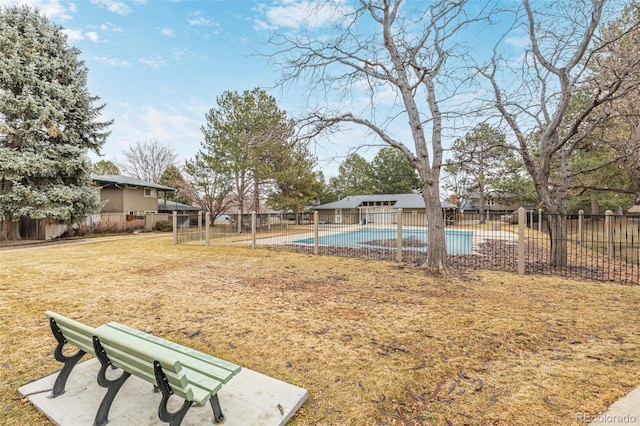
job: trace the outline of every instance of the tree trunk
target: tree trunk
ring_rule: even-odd
[[[237,226],[237,231],[238,233],[242,233],[243,222],[244,206],[244,198],[240,198],[242,199],[239,199],[238,208],[239,213],[238,217]]]
[[[257,179],[256,178],[254,183],[253,204],[253,211],[257,213],[258,214],[260,213],[259,209],[260,209],[259,185],[259,183]]]
[[[428,224],[428,239],[427,256],[425,261],[422,265],[423,268],[432,273],[446,275],[450,275],[450,269],[447,261],[447,255],[444,228],[444,222],[441,204],[439,201],[439,190],[435,185],[426,185],[422,193],[426,209],[426,216]],[[439,202],[434,204],[434,199]]]
[[[14,241],[21,240],[20,229],[20,221],[12,221],[7,220],[0,222],[0,241]]]
[[[485,210],[485,206],[486,202],[485,200],[484,187],[483,189],[480,185],[479,192],[479,223],[483,225],[486,221]]]
[[[567,216],[563,214],[549,214],[547,217],[548,228],[550,237],[550,254],[549,265],[552,267],[559,267],[563,268],[567,266],[568,253],[567,248],[567,241],[566,237],[567,233]]]

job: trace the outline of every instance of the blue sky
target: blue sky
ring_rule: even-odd
[[[302,113],[298,95],[284,93],[278,89],[272,89],[279,75],[278,71],[268,65],[266,59],[255,54],[265,48],[270,28],[297,28],[307,24],[309,2],[282,0],[275,1],[229,0],[136,0],[128,1],[106,0],[0,0],[0,5],[20,3],[36,7],[52,21],[65,28],[69,44],[79,48],[89,72],[89,90],[106,104],[104,119],[115,119],[110,136],[103,148],[103,157],[91,156],[93,162],[102,159],[115,161],[124,159],[122,152],[132,142],[153,140],[170,145],[180,157],[180,162],[190,158],[199,150],[206,111],[216,106],[216,98],[227,90],[240,92],[260,86],[276,98],[280,107],[294,117]],[[340,151],[347,152],[330,144],[323,147],[313,147],[320,160],[319,167],[332,176],[342,158],[332,159]]]
[[[104,159],[116,162],[124,160],[123,152],[130,144],[154,140],[172,147],[178,155],[180,164],[194,156],[199,151],[206,111],[216,106],[216,98],[228,90],[240,92],[260,87],[276,98],[280,107],[294,117],[303,116],[305,104],[301,89],[291,89],[287,92],[274,87],[281,72],[270,65],[264,57],[256,53],[268,51],[267,39],[273,30],[284,32],[305,29],[321,33],[331,19],[332,10],[328,8],[309,12],[318,4],[313,0],[27,0],[0,0],[0,5],[21,3],[37,8],[52,21],[64,28],[70,45],[78,47],[89,71],[88,80],[90,92],[105,102],[104,119],[114,119],[111,134],[102,150],[103,156],[90,155],[93,161]],[[359,153],[370,161],[380,149],[380,142],[366,137],[365,130],[346,130],[316,142],[309,148],[318,157],[318,168],[327,178],[336,175],[339,164],[357,147]],[[480,33],[467,33],[476,48],[489,53],[492,42],[487,31]],[[375,97],[376,107],[394,109],[399,99],[390,91],[382,91]],[[354,110],[366,110],[371,98],[355,96],[347,106]],[[410,134],[405,122],[396,138],[413,147]],[[478,93],[466,93],[457,101],[466,106]],[[521,52],[523,47],[519,38],[511,38],[506,42]],[[464,136],[464,130],[457,128],[450,138]],[[406,3],[407,7],[421,8],[421,1]],[[484,5],[484,0],[478,0],[471,4],[478,8]]]

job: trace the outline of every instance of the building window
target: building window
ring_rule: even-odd
[[[148,188],[144,188],[144,196],[147,197],[157,197],[157,193],[156,189]]]
[[[494,206],[495,204],[495,200],[492,198],[490,198],[486,200],[486,205],[489,206]]]

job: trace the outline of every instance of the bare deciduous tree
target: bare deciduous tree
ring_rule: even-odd
[[[123,153],[125,161],[116,163],[122,172],[132,177],[145,181],[158,183],[163,172],[170,166],[175,166],[178,156],[170,145],[166,145],[162,144],[156,140],[141,142],[139,141],[129,146]]]
[[[465,13],[466,1],[436,1],[426,6],[422,3],[405,3],[401,0],[359,0],[354,7],[329,1],[317,3],[319,15],[334,5],[332,30],[317,37],[307,32],[276,34],[272,37],[272,43],[279,50],[273,57],[275,63],[283,67],[282,84],[303,81],[308,82],[309,98],[316,98],[324,92],[328,98],[343,96],[341,100],[353,102],[348,106],[334,110],[316,109],[309,119],[322,130],[346,123],[364,127],[377,138],[402,152],[417,171],[424,187],[422,195],[426,205],[429,249],[423,267],[432,272],[450,274],[445,244],[444,222],[439,194],[440,175],[443,159],[443,127],[456,109],[452,104],[452,98],[458,90],[460,82],[455,80],[454,68],[460,65],[458,51],[460,39],[455,39],[462,29],[476,20]],[[404,143],[403,139],[413,141],[413,146]]]
[[[604,0],[570,0],[551,3],[534,3],[536,10],[528,0],[523,0],[523,7],[517,11],[514,29],[526,28],[529,44],[518,68],[512,60],[499,54],[500,45],[496,46],[489,64],[480,71],[490,82],[494,95],[493,103],[510,129],[528,172],[533,178],[540,204],[549,215],[549,229],[551,241],[550,265],[562,267],[567,263],[566,223],[567,196],[572,174],[570,157],[575,150],[608,114],[608,110],[602,106],[631,88],[628,76],[638,65],[637,61],[611,73],[611,79],[605,84],[599,84],[589,71],[593,63],[601,60],[606,53],[604,47],[616,41],[604,39],[598,30],[606,14],[605,7],[611,3]],[[572,101],[577,94],[585,97],[581,102],[580,110],[571,110]],[[528,142],[528,136],[537,132],[538,146],[532,147]],[[638,27],[634,21],[624,32]]]
[[[606,85],[617,78],[619,70],[632,70],[627,78],[628,84],[632,85],[631,89],[607,103],[606,107],[610,113],[607,121],[601,127],[603,132],[598,135],[600,140],[613,150],[613,159],[629,180],[629,188],[625,191],[635,195],[634,203],[637,209],[640,205],[640,69],[637,65],[640,60],[640,31],[629,31],[634,29],[640,16],[640,4],[632,2],[625,9],[621,17],[605,27],[604,32],[608,38],[616,40],[603,49],[608,54],[592,66],[595,76],[601,85]],[[601,182],[593,189],[600,190],[613,190],[619,193],[625,192],[624,188],[612,188],[609,182]]]
[[[180,187],[179,191],[185,194],[197,204],[202,209],[207,212],[211,213],[213,221],[230,207],[233,199],[230,195],[232,191],[232,176],[228,173],[216,171],[215,164],[212,164],[211,158],[199,152],[195,155],[193,159],[185,161],[185,170],[187,174],[187,178]]]

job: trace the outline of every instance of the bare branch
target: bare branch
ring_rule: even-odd
[[[141,142],[139,141],[129,146],[127,150],[123,151],[124,161],[116,163],[121,170],[126,174],[132,177],[145,181],[157,183],[165,169],[175,164],[178,157],[174,150],[168,145],[164,145],[155,140]]]

